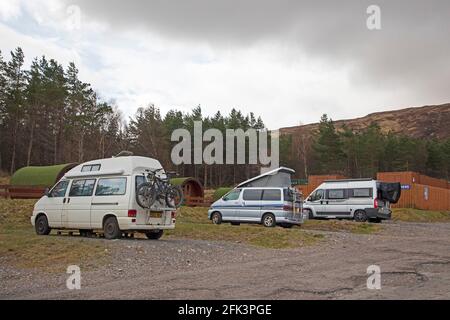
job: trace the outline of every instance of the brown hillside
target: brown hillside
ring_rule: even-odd
[[[377,123],[383,132],[402,133],[415,138],[432,138],[443,139],[450,138],[450,103],[447,104],[408,108],[399,110],[380,112],[370,114],[364,117],[346,120],[342,120],[334,121],[335,127],[339,130],[344,124],[356,131],[358,131],[365,128],[373,122]],[[280,128],[281,134],[309,134],[318,129],[318,123],[285,128]]]

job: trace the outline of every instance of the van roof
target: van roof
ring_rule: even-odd
[[[326,183],[327,182],[333,183],[342,182],[353,182],[370,181],[377,181],[371,178],[360,178],[358,179],[341,179],[331,180],[327,180],[323,181]]]
[[[127,156],[125,157],[116,157],[89,161],[81,164],[68,171],[64,176],[66,178],[73,178],[93,176],[118,175],[131,175],[137,173],[142,173],[145,169],[149,169],[153,170],[163,168],[158,160],[146,157],[134,156]],[[100,165],[100,170],[96,171],[92,171],[82,172],[82,168],[91,165]]]
[[[244,187],[250,183],[268,176],[273,176],[278,174],[279,173],[286,173],[291,174],[291,175],[295,173],[295,170],[288,168],[284,167],[280,167],[275,169],[264,173],[258,176],[252,178],[241,183],[236,186],[236,188],[240,188]]]

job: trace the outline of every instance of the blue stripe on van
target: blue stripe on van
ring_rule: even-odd
[[[274,208],[276,209],[283,208],[284,205],[282,204],[274,204],[254,205],[242,205],[238,204],[240,205],[217,205],[210,207],[213,209],[219,208],[224,209],[242,208],[249,209],[257,209],[266,208],[264,209],[270,208]]]

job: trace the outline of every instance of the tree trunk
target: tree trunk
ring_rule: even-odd
[[[55,166],[57,163],[57,151],[58,153],[57,146],[57,133],[55,133],[54,136],[54,157],[53,162]]]
[[[19,123],[18,119],[16,119],[16,121],[13,132],[13,145],[11,161],[10,171],[11,175],[14,173],[15,169],[16,148],[17,140],[17,135]]]
[[[33,146],[34,137],[35,121],[33,118],[31,125],[30,137],[28,146],[27,159],[27,166],[29,166],[31,162],[31,154]]]
[[[81,163],[83,162],[83,158],[84,156],[83,152],[84,146],[84,134],[81,134],[80,136],[78,152],[78,162]]]

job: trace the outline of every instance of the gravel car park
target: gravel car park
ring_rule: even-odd
[[[324,235],[324,240],[313,245],[290,249],[265,249],[237,242],[164,238],[157,242],[140,239],[127,239],[112,241],[94,238],[84,240],[99,245],[106,243],[113,256],[109,263],[82,271],[82,290],[67,290],[66,285],[67,274],[63,272],[50,273],[31,268],[14,268],[5,256],[0,257],[0,299],[99,299],[118,298],[137,299],[357,299],[450,299],[450,223],[410,223],[390,221],[382,225],[383,229],[375,234],[357,234],[346,232],[310,231]],[[379,265],[381,269],[381,290],[369,290],[366,286],[368,265]],[[67,237],[70,242],[78,239],[74,237]],[[297,231],[293,229],[285,232]]]

